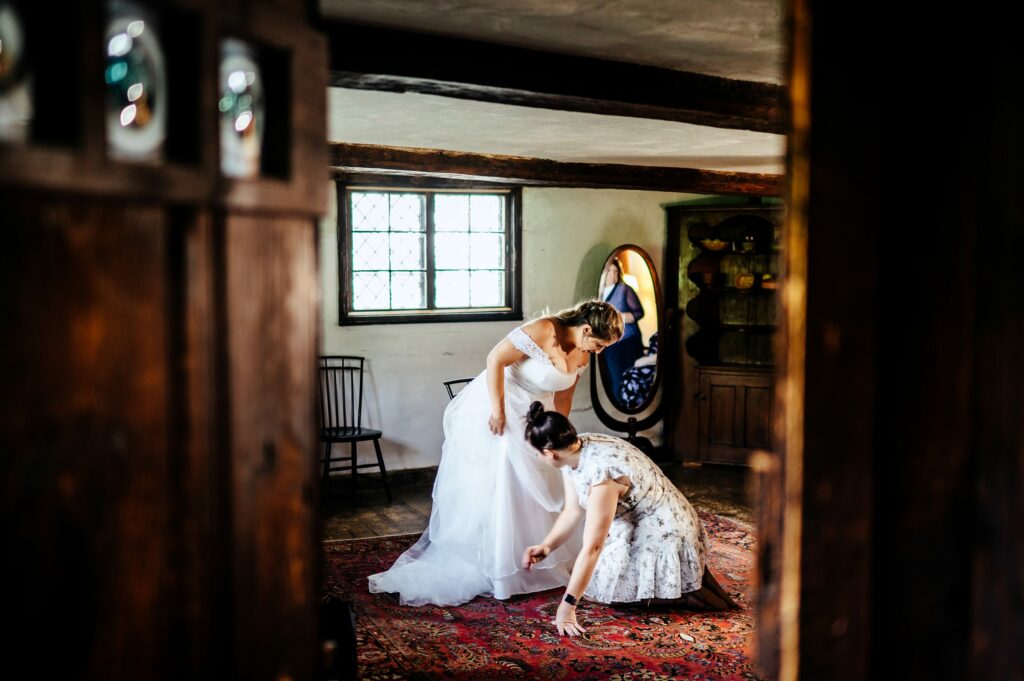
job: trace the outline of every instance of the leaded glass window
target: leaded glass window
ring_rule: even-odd
[[[409,190],[389,188],[347,187],[339,194],[342,204],[341,323],[425,321],[453,318],[482,319],[521,318],[517,297],[515,263],[517,230],[513,228],[518,214],[518,190]]]

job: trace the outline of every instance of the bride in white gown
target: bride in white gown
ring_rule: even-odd
[[[589,353],[598,353],[621,337],[623,325],[620,313],[608,303],[593,300],[514,329],[489,354],[486,368],[449,403],[444,416],[445,444],[433,491],[433,505],[428,529],[387,571],[369,576],[370,592],[398,592],[401,605],[458,605],[486,593],[502,600],[512,595],[565,586],[582,541],[578,535],[551,554],[542,569],[525,570],[520,563],[522,552],[549,529],[563,506],[563,487],[559,473],[540,461],[524,436],[526,416],[533,400],[568,416],[577,379],[587,365]]]

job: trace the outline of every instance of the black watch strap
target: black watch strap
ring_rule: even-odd
[[[578,599],[569,593],[567,592],[564,596],[563,600],[570,605],[575,606],[578,604]]]

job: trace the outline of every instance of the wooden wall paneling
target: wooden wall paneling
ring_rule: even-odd
[[[169,278],[166,217],[157,205],[71,201],[43,195],[17,195],[5,190],[0,197],[0,220],[8,240],[0,253],[0,276],[7,294],[0,299],[5,325],[0,363],[8,386],[0,399],[3,438],[1,515],[11,547],[5,567],[9,589],[5,609],[12,627],[8,634],[9,666],[74,678],[162,678],[175,668],[174,652],[168,648],[178,587],[170,573],[176,538],[172,530],[172,445],[169,401],[172,382],[169,370]]]
[[[1014,31],[992,24],[989,17],[971,16],[958,20],[936,17],[925,29],[955,30],[983,46],[963,59],[945,54],[934,63],[937,68],[894,93],[889,118],[896,128],[918,119],[911,135],[887,135],[883,140],[927,164],[947,163],[952,171],[937,184],[883,174],[883,231],[898,226],[919,251],[912,260],[889,249],[882,250],[880,279],[928,277],[927,293],[915,300],[912,333],[888,334],[879,370],[887,386],[878,405],[881,439],[875,463],[887,473],[877,478],[874,610],[896,610],[898,617],[875,618],[872,649],[899,643],[923,654],[893,663],[874,653],[872,672],[887,669],[906,676],[960,678],[1023,678],[1024,604],[1021,589],[1022,536],[1007,529],[1021,519],[1019,501],[1022,463],[1020,346],[1024,317],[1018,249],[1021,244],[1020,156],[1024,150],[1024,124],[1012,110],[1023,98],[1015,76],[1021,65],[1019,50],[1008,48]],[[928,107],[920,98],[950,78],[965,82],[964,92],[938,115],[921,118]],[[895,296],[882,296],[879,303],[886,329],[906,316],[906,304]],[[909,206],[893,198],[907,188],[931,197],[925,206]],[[894,41],[893,53],[908,61],[918,42]],[[956,125],[957,135],[941,148],[933,144],[936,132]],[[913,590],[902,587],[913,576]]]
[[[185,678],[231,675],[233,628],[232,612],[230,499],[232,494],[229,452],[230,435],[227,426],[224,343],[223,273],[218,270],[223,258],[223,237],[209,209],[179,206],[171,210],[172,261],[177,269],[178,290],[174,316],[175,354],[173,358],[177,389],[175,394],[176,434],[182,450],[177,472],[178,492],[174,507],[182,545],[175,576],[183,583],[180,618],[187,635],[178,647]]]
[[[9,601],[11,666],[67,678],[312,678],[316,658],[316,532],[312,404],[318,321],[314,215],[323,212],[327,177],[324,134],[326,63],[323,39],[303,28],[297,2],[245,4],[251,30],[288,52],[293,87],[309,90],[285,104],[294,125],[291,180],[254,181],[233,194],[218,178],[215,136],[219,35],[235,25],[219,12],[228,4],[178,0],[159,4],[193,27],[187,47],[195,58],[176,61],[196,71],[197,118],[177,141],[195,140],[193,156],[153,165],[108,160],[103,121],[102,56],[105,3],[96,0],[74,6],[79,14],[49,56],[71,75],[60,94],[77,105],[62,111],[78,134],[0,150],[0,224],[9,238],[0,256],[0,276],[8,292],[0,306],[5,318],[0,366],[11,385],[0,400],[2,522],[13,548],[4,569],[13,594]],[[210,211],[225,203],[248,218]],[[164,40],[169,58],[177,46]]]
[[[790,218],[787,224],[787,271],[784,279],[786,372],[779,391],[786,405],[778,424],[785,443],[782,531],[769,524],[765,541],[782,540],[779,614],[762,611],[761,636],[777,634],[777,678],[1021,678],[1024,671],[1024,539],[1018,529],[1024,517],[1024,428],[1019,414],[1024,391],[1020,348],[1024,342],[1024,282],[1016,262],[1022,246],[1024,126],[1019,114],[1024,92],[1016,74],[1022,65],[1012,26],[979,12],[880,23],[872,12],[850,13],[835,5],[791,2],[793,135],[790,140]],[[914,79],[904,78],[931,36],[951,32],[980,48],[964,54],[942,54]],[[895,169],[906,158],[923,167],[945,166],[950,171],[936,182]],[[930,97],[951,80],[965,84],[958,96],[936,110]],[[850,98],[845,93],[871,87],[886,91],[884,98]],[[855,48],[867,40],[877,47],[868,54]],[[910,254],[893,244],[895,233],[914,253]],[[957,133],[937,145],[944,130]]]
[[[779,611],[765,610],[759,622],[761,648],[778,653],[778,668],[764,670],[782,681],[797,679],[864,679],[878,676],[869,674],[873,607],[871,602],[875,484],[879,474],[873,454],[879,438],[876,429],[880,317],[876,304],[882,294],[879,276],[879,98],[849,98],[850,90],[873,89],[873,57],[856,48],[868,35],[877,38],[877,17],[872,11],[855,15],[821,3],[794,0],[789,4],[791,133],[788,146],[788,210],[784,233],[782,372],[777,395],[781,405],[776,424],[776,439],[782,446],[781,525],[768,524],[763,539],[780,551],[777,583],[770,565],[761,567],[779,594]],[[770,497],[763,502],[769,507],[780,502]],[[892,610],[878,617],[895,617]]]
[[[1024,677],[1024,554],[1024,421],[1020,416],[1024,398],[1024,303],[1024,282],[1019,263],[1024,247],[1024,202],[1018,189],[1024,184],[1024,128],[1019,117],[1024,103],[1024,89],[1017,78],[1002,79],[1003,74],[1022,66],[1013,27],[1009,25],[988,45],[995,62],[1006,67],[979,80],[978,89],[987,96],[978,119],[985,122],[976,132],[976,146],[983,161],[979,175],[978,243],[975,252],[978,300],[975,312],[975,382],[974,391],[975,438],[972,454],[975,481],[975,507],[970,536],[974,538],[971,613],[968,674],[973,679],[1019,679]]]
[[[223,217],[225,233],[225,294],[230,405],[233,548],[233,582],[235,597],[235,671],[243,679],[312,678],[319,588],[318,539],[315,534],[317,512],[314,503],[316,472],[315,420],[313,406],[319,322],[319,293],[315,222],[309,219],[228,214]]]

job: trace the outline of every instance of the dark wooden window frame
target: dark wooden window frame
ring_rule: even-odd
[[[474,322],[481,321],[522,321],[522,191],[519,185],[414,177],[391,176],[360,179],[345,177],[336,179],[337,192],[339,285],[338,292],[340,326],[417,323]],[[505,264],[506,277],[505,304],[502,308],[472,309],[439,309],[354,312],[351,307],[352,255],[351,245],[352,239],[349,192],[373,190],[432,194],[465,192],[480,193],[492,192],[507,194],[508,199],[505,203],[506,235]],[[428,304],[433,287],[433,237],[432,220],[428,210],[427,253]]]

